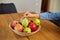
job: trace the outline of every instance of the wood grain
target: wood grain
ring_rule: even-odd
[[[18,14],[20,13],[16,14],[18,13],[12,14],[14,13],[10,14],[0,14],[0,40],[60,40],[60,28],[58,26],[47,20],[41,20],[41,27],[40,31],[33,35],[27,37],[23,37],[16,35],[11,29],[10,31],[9,24],[10,22],[19,18],[21,14],[22,15],[24,13],[20,14],[22,13]]]
[[[19,16],[17,18],[17,14],[2,14],[4,15],[0,15],[0,40],[28,40],[27,37],[23,37],[19,36],[12,32],[12,30],[10,30],[9,25],[10,22],[16,19],[15,18],[17,19]],[[14,17],[12,16],[10,15],[14,15]]]
[[[51,22],[47,20],[41,20],[41,28],[39,32],[31,36],[29,36],[30,40],[60,40],[60,28]]]

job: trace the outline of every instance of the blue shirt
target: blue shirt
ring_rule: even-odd
[[[42,13],[40,13],[40,19],[52,20],[56,20],[60,19],[60,12],[56,13],[46,12]]]

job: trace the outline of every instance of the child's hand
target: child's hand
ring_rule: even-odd
[[[34,15],[29,12],[27,12],[23,15],[26,17],[32,17]]]

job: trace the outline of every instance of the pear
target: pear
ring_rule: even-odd
[[[38,26],[40,25],[40,20],[37,18],[33,18],[33,22]]]
[[[25,27],[27,27],[29,22],[27,18],[23,18],[21,21],[21,24]]]
[[[28,27],[27,26],[24,30],[24,32],[29,33],[31,33],[31,29]]]

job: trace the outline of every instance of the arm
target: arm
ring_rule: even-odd
[[[56,19],[60,18],[60,14],[59,16],[60,13],[54,13],[44,12],[46,13],[41,13],[40,16],[41,19],[52,20],[58,20]]]
[[[56,14],[56,18],[60,19],[60,12],[56,13],[54,14]]]
[[[37,14],[32,14],[32,18],[33,17],[39,18],[39,15]]]
[[[40,15],[40,19],[52,20],[58,20],[56,19],[60,18],[60,13],[52,13],[46,12],[39,14],[41,15],[37,14],[32,14],[29,12],[27,12],[23,15],[26,17],[34,17],[39,18]]]

